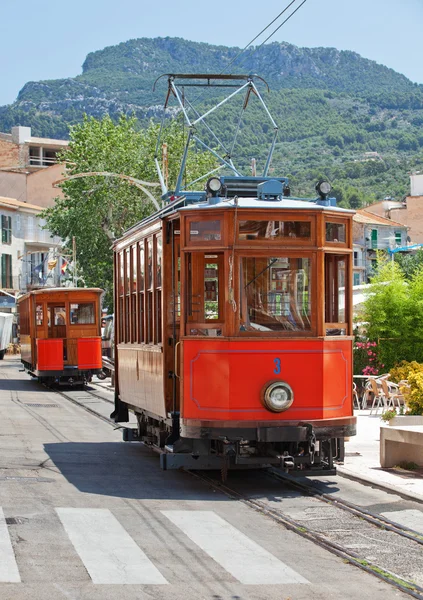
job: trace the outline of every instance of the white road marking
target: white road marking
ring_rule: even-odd
[[[167,581],[108,509],[102,509],[55,508],[66,532],[95,584],[167,584]]]
[[[276,584],[309,583],[306,579],[271,554],[212,511],[161,511],[169,520],[181,530],[196,544],[221,566],[243,584]]]
[[[423,512],[419,510],[413,509],[407,509],[407,510],[387,512],[381,513],[385,517],[405,527],[408,527],[420,533],[423,533]]]
[[[0,582],[11,583],[20,583],[21,580],[13,549],[4,515],[2,508],[0,506]]]

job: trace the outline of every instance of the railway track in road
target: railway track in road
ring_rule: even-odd
[[[304,525],[304,523],[291,518],[280,510],[271,507],[265,502],[247,496],[208,476],[198,472],[191,472],[192,475],[234,500],[241,502],[272,519],[279,524],[336,555],[345,561],[373,575],[398,589],[419,600],[423,600],[423,588],[412,581],[408,580],[402,576],[391,571],[370,560],[363,558],[357,553],[339,544],[332,541],[325,536]],[[385,531],[397,534],[401,537],[411,539],[413,543],[423,543],[423,537],[416,532],[409,531],[397,524],[388,521],[373,515],[374,519],[370,521],[370,513],[363,511],[358,507],[354,507],[355,518],[366,519],[373,525]],[[411,532],[416,536],[410,537]],[[339,506],[340,511],[345,509]]]
[[[347,544],[333,538],[332,531],[322,532],[300,519],[294,518],[279,507],[275,508],[268,501],[253,497],[229,486],[202,472],[189,471],[189,474],[222,493],[233,500],[241,502],[272,519],[279,524],[338,556],[343,560],[375,576],[416,599],[423,600],[423,588],[406,575],[402,567],[396,572],[385,558],[391,554],[385,549],[394,548],[397,555],[422,554],[421,547],[423,543],[423,534],[399,524],[379,514],[371,512],[359,506],[340,498],[333,498],[312,486],[271,469],[266,472],[266,477],[278,481],[300,492],[304,498],[310,498],[314,501],[325,504],[334,512],[330,521],[334,523],[343,522],[343,517],[335,516],[343,513],[347,515],[348,525],[353,532],[355,527],[362,529],[365,522],[367,529],[356,537],[363,539],[373,539],[373,532],[378,531],[378,540],[372,551],[377,547],[378,557],[372,560],[363,552],[358,552],[359,548],[354,548]],[[69,401],[79,406],[89,413],[116,428],[116,423],[106,416],[113,405],[113,400],[106,397],[98,391],[89,389],[79,390],[69,390],[57,389],[56,392]],[[98,410],[93,406],[102,401],[106,404],[106,410]],[[253,492],[256,496],[261,491],[256,487]]]

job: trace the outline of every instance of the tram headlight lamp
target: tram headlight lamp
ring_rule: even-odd
[[[214,196],[218,195],[222,188],[222,184],[220,179],[217,177],[210,177],[206,184],[206,189],[207,193]]]
[[[294,398],[293,390],[287,382],[279,381],[273,381],[266,385],[262,391],[262,402],[265,408],[273,412],[282,412],[288,409],[292,405]]]
[[[315,188],[320,197],[323,199],[327,198],[331,190],[331,186],[329,182],[321,180],[316,184]]]

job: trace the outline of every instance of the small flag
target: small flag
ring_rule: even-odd
[[[54,268],[57,264],[57,259],[53,259],[48,261],[48,269],[50,270],[54,269]]]
[[[62,259],[61,272],[62,275],[64,275],[68,267],[68,263],[69,264],[65,259]]]

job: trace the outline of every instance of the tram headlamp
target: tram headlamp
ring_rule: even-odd
[[[262,392],[262,402],[265,408],[273,412],[282,412],[288,409],[292,405],[294,398],[293,390],[288,383],[281,381],[274,381],[266,385]]]
[[[317,192],[322,199],[325,199],[329,194],[331,190],[331,186],[329,182],[321,180],[316,184],[315,188]]]
[[[212,195],[216,195],[220,192],[222,188],[222,184],[220,179],[217,177],[210,177],[206,184],[206,192]]]

